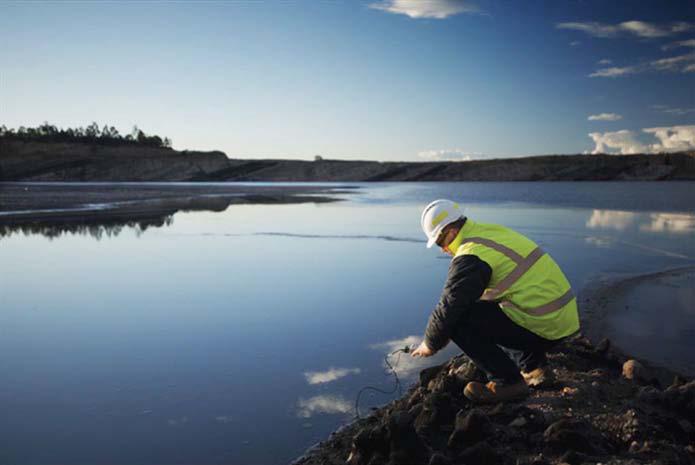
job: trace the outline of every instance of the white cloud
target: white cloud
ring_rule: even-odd
[[[582,43],[579,41],[573,41],[568,44],[573,47],[580,45]]]
[[[597,62],[600,65],[607,65],[612,63],[612,60],[608,59],[602,59]]]
[[[587,119],[590,121],[616,121],[622,119],[622,116],[618,114],[614,113],[599,113],[601,114],[594,115],[590,115]]]
[[[593,209],[591,216],[586,223],[586,227],[593,229],[613,229],[621,231],[625,230],[631,226],[636,220],[637,216],[634,212],[613,210],[609,210]]]
[[[603,24],[596,22],[566,22],[557,24],[555,28],[564,29],[576,30],[584,32],[591,36],[607,38],[616,36],[620,30],[616,26]]]
[[[682,125],[679,126],[647,128],[643,129],[644,133],[651,134],[659,140],[659,143],[651,145],[651,152],[670,152],[690,150],[695,150],[695,125]]]
[[[682,72],[686,73],[695,72],[695,62],[694,64],[690,64],[686,66],[682,69]]]
[[[679,67],[685,64],[687,65],[688,63],[695,62],[695,52],[661,59],[650,62],[650,66],[656,69],[661,70],[679,70]]]
[[[695,64],[695,52],[679,55],[641,63],[636,65],[624,67],[616,67],[602,68],[590,74],[589,77],[610,77],[612,78],[651,71],[692,72]]]
[[[667,36],[675,34],[682,31],[675,29],[672,25],[671,27],[667,26],[665,27],[641,21],[628,21],[620,24],[619,27],[623,30],[643,38],[654,38]]]
[[[663,46],[661,50],[669,50],[680,47],[691,47],[695,48],[695,39],[691,39],[687,40],[681,41],[671,43]]]
[[[648,147],[637,140],[634,132],[627,130],[619,130],[621,131],[607,132],[602,133],[598,132],[589,133],[595,144],[595,149],[590,153],[594,154],[611,153],[609,149],[617,149],[617,154],[635,154],[647,152]]]
[[[480,12],[479,8],[475,5],[466,0],[384,0],[379,2],[370,4],[370,8],[376,9],[396,14],[402,14],[412,18],[418,19],[422,18],[443,19],[461,13],[476,13]]]
[[[608,68],[602,68],[590,74],[589,77],[617,77],[635,73],[637,72],[637,69],[633,67],[610,67]]]
[[[647,144],[638,141],[636,132],[628,130],[623,130],[612,132],[596,132],[588,134],[596,144],[591,154],[620,154],[627,155],[631,154],[650,153],[673,152],[691,150],[695,150],[695,125],[683,125],[680,126],[645,128],[641,131],[655,138],[658,142]]]
[[[349,413],[353,408],[353,404],[346,399],[340,396],[330,395],[320,395],[305,399],[300,398],[298,402],[298,416],[304,418],[308,418],[317,414],[342,414]]]
[[[418,157],[430,161],[467,161],[486,158],[486,156],[480,153],[466,151],[461,149],[445,149],[441,150],[432,150],[422,151],[418,153]]]
[[[669,114],[678,115],[680,116],[695,112],[695,107],[688,108],[670,107],[666,105],[652,105],[652,108],[658,111]]]
[[[322,372],[305,372],[304,375],[309,384],[320,384],[334,381],[352,374],[359,374],[361,370],[358,368],[334,368],[332,367],[327,370]]]
[[[657,24],[641,21],[633,20],[614,24],[608,24],[597,22],[566,22],[556,24],[556,28],[581,31],[591,36],[601,38],[612,38],[624,35],[633,35],[642,38],[654,38],[671,36],[692,30],[695,30],[695,24],[692,23],[680,22],[668,24]]]

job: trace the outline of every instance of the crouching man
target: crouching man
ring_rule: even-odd
[[[547,367],[546,352],[561,340],[579,330],[577,304],[568,281],[556,262],[535,243],[519,233],[500,225],[477,223],[465,217],[457,203],[449,200],[436,200],[425,208],[421,217],[421,225],[428,239],[427,248],[437,244],[444,252],[453,256],[442,295],[428,322],[423,342],[411,354],[416,357],[429,357],[452,341],[487,375],[489,383],[469,382],[463,394],[473,402],[490,403],[520,399],[528,395],[528,385],[534,386],[548,381],[552,373]]]

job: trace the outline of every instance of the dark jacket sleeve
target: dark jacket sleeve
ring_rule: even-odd
[[[457,324],[466,313],[472,304],[480,298],[490,281],[492,270],[488,264],[475,255],[462,255],[454,258],[450,265],[446,282],[440,299],[429,319],[425,334],[425,341],[428,347],[435,352],[446,346],[450,339],[450,335]]]

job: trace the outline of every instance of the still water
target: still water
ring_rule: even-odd
[[[442,197],[458,199],[475,221],[504,223],[535,239],[563,268],[577,292],[600,275],[648,272],[695,263],[695,217],[692,200],[695,183],[676,183],[450,183],[361,185],[355,192],[338,194],[343,201],[325,204],[271,205],[233,205],[222,212],[181,212],[153,227],[93,228],[73,233],[4,231],[0,245],[0,464],[285,464],[354,416],[355,395],[367,383],[391,390],[394,381],[384,372],[383,354],[418,341],[446,276],[448,258],[426,247],[419,226],[420,211],[427,202]],[[396,365],[401,378],[411,382],[423,366],[439,363],[456,351],[451,346],[443,353],[422,363],[403,356]],[[361,411],[393,399],[387,395],[364,396]]]

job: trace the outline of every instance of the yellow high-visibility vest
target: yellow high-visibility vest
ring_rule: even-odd
[[[498,302],[505,314],[517,324],[546,339],[555,340],[573,334],[579,330],[579,320],[576,300],[567,279],[556,262],[533,241],[519,233],[500,225],[477,223],[468,218],[449,248],[456,256],[465,255],[475,255],[490,265],[492,272],[490,281],[481,299]]]

